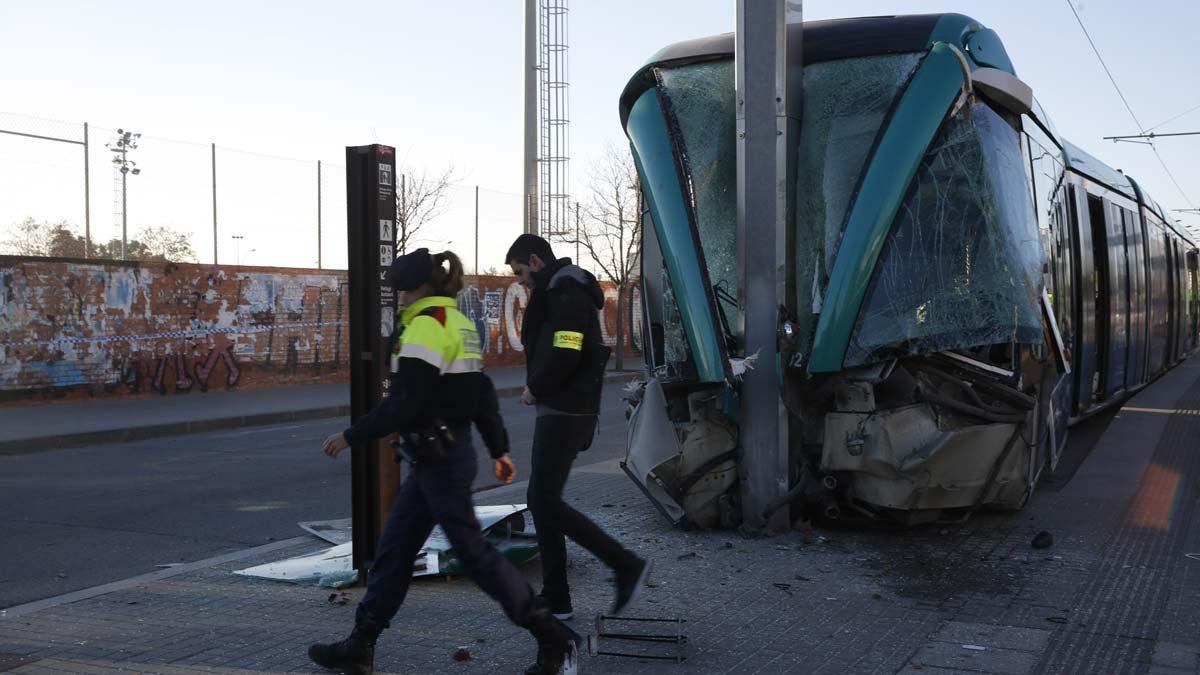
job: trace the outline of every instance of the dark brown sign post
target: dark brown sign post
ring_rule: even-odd
[[[388,274],[395,252],[396,183],[394,148],[380,144],[346,148],[348,237],[349,254],[351,418],[357,420],[388,395],[390,338],[393,328],[395,301]],[[394,462],[388,438],[351,449],[353,566],[363,574],[373,565],[378,541],[400,478],[400,466]]]

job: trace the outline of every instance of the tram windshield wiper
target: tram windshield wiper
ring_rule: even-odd
[[[718,314],[728,355],[737,353],[740,345],[738,340],[731,328],[725,309],[725,303],[729,303],[736,312],[738,308],[738,301],[729,291],[724,288],[724,281],[713,284],[712,290],[717,302]]]

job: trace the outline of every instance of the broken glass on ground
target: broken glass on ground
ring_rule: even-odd
[[[237,575],[303,584],[316,584],[327,587],[339,587],[353,583],[357,575],[352,566],[352,541],[347,540],[332,547],[315,553],[235,571]],[[507,559],[519,567],[539,554],[533,530],[527,530],[525,514],[528,510],[525,504],[475,506],[475,513],[485,535]],[[444,532],[439,525],[430,534],[415,561],[413,576],[462,575],[463,571]],[[350,523],[348,518],[338,521],[317,521],[301,523],[301,527],[326,540],[339,537],[338,532],[345,531],[339,526]]]

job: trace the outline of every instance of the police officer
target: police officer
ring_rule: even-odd
[[[466,573],[501,605],[511,621],[531,631],[538,643],[538,672],[557,673],[572,642],[578,645],[580,637],[560,622],[534,595],[524,576],[487,541],[474,514],[470,491],[477,469],[469,424],[474,421],[487,445],[497,479],[511,484],[516,470],[508,454],[508,441],[492,382],[482,371],[480,340],[472,322],[456,309],[455,296],[462,286],[462,264],[451,251],[432,255],[424,248],[395,259],[390,272],[399,307],[391,361],[391,393],[381,404],[343,432],[332,435],[323,444],[323,452],[334,459],[346,447],[364,448],[369,441],[397,432],[409,440],[406,453],[417,460],[396,495],[380,541],[374,567],[370,570],[366,594],[357,608],[354,629],[347,639],[331,644],[313,644],[308,651],[312,660],[322,666],[355,674],[372,674],[375,641],[402,605],[412,577],[414,561],[435,523],[441,525]]]
[[[575,456],[589,447],[596,430],[604,373],[611,350],[602,343],[598,312],[604,305],[604,294],[595,277],[566,258],[557,259],[546,239],[526,233],[516,239],[505,257],[515,276],[531,293],[523,319],[521,337],[527,359],[527,383],[522,402],[538,406],[527,500],[533,515],[542,561],[544,598],[557,618],[566,620],[574,616],[566,572],[565,536],[571,538],[615,571],[616,597],[613,612],[618,614],[631,601],[648,576],[650,564],[629,551],[561,498]]]

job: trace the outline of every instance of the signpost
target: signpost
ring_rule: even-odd
[[[388,275],[395,252],[396,185],[394,148],[382,144],[346,148],[348,252],[350,311],[351,418],[357,420],[388,396],[388,364],[396,301]],[[400,466],[395,462],[387,438],[351,449],[353,568],[364,574],[373,565],[378,541],[400,478]]]

